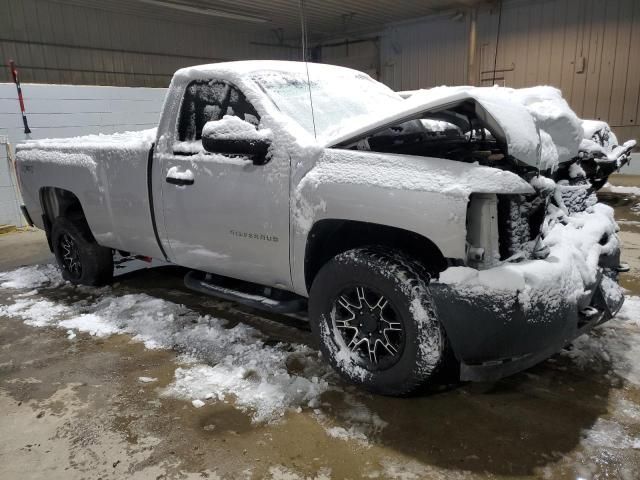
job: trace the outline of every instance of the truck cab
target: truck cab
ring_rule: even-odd
[[[162,207],[160,212],[155,212],[158,228],[168,259],[180,265],[284,289],[292,288],[289,264],[290,194],[291,157],[287,149],[287,139],[282,135],[269,135],[268,141],[274,154],[258,158],[248,150],[231,150],[218,142],[203,148],[203,129],[208,122],[219,122],[230,116],[249,124],[253,129],[267,131],[269,122],[260,102],[252,102],[240,88],[231,81],[203,71],[203,75],[175,75],[166,100],[153,153],[154,204]]]

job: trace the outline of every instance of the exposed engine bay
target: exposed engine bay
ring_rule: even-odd
[[[475,101],[467,100],[449,108],[434,112],[428,112],[415,119],[382,129],[350,146],[351,149],[442,158],[458,161],[474,163],[512,171],[529,180],[538,174],[542,174],[556,181],[581,182],[580,178],[587,179],[595,191],[602,187],[610,175],[628,163],[630,154],[636,144],[634,140],[619,146],[616,137],[605,122],[582,120],[584,136],[575,156],[571,160],[558,163],[555,167],[544,170],[535,168],[520,161],[509,153],[505,140],[486,113],[482,114]]]
[[[621,145],[606,122],[579,119],[561,96],[560,91],[551,87],[537,87],[517,90],[505,88],[439,87],[408,95],[418,105],[413,114],[394,124],[391,120],[342,147],[367,151],[441,158],[493,167],[513,172],[529,182],[536,193],[521,195],[472,194],[468,205],[467,220],[467,253],[464,264],[480,270],[491,269],[507,262],[547,258],[550,250],[543,239],[556,223],[567,225],[572,215],[591,211],[597,203],[595,192],[605,184],[609,176],[627,164],[636,142],[631,140]],[[605,246],[611,239],[603,237],[599,241]]]

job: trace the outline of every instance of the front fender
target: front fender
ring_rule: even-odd
[[[308,234],[315,223],[324,219],[351,220],[395,227],[414,232],[431,240],[447,258],[463,258],[465,254],[467,205],[470,193],[533,193],[532,187],[515,174],[497,169],[448,160],[410,156],[328,149],[323,154],[316,165],[304,176],[293,191],[292,208],[292,241],[293,249],[292,268],[293,282],[298,293],[307,294],[304,279],[304,254]]]

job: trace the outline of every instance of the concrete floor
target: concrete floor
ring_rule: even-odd
[[[640,479],[640,450],[619,440],[618,429],[630,438],[640,438],[640,388],[613,375],[609,362],[581,368],[565,355],[558,355],[534,368],[491,385],[467,384],[414,398],[402,399],[375,397],[343,385],[349,396],[330,393],[323,397],[322,412],[333,425],[342,425],[344,413],[355,401],[363,413],[384,419],[388,426],[368,432],[368,442],[331,437],[311,411],[289,412],[276,424],[255,424],[231,403],[215,402],[197,410],[188,402],[160,395],[161,389],[172,381],[178,363],[176,351],[149,350],[122,334],[100,339],[82,334],[70,342],[64,330],[30,327],[15,318],[0,319],[0,479],[71,479],[268,478],[290,479],[393,478],[405,479],[546,478],[558,479],[595,478]],[[253,325],[274,341],[310,343],[308,328],[298,322],[199,297],[182,288],[183,271],[174,267],[132,272],[119,278],[113,294],[139,292],[185,304],[197,311]],[[42,233],[35,231],[0,236],[0,270],[51,259]],[[640,294],[640,228],[634,222],[638,215],[629,208],[638,201],[612,196],[621,222],[626,249],[624,256],[634,269],[621,280],[636,295]],[[0,303],[11,304],[11,295],[0,291]],[[151,384],[140,383],[141,375],[159,379]]]
[[[53,262],[54,258],[47,245],[46,237],[43,231],[30,227],[26,227],[13,232],[9,234],[0,235],[0,270],[7,270],[21,266],[44,263]]]

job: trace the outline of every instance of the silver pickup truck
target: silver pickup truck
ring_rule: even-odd
[[[348,380],[381,394],[400,395],[412,392],[452,365],[461,380],[493,380],[536,364],[594,326],[612,318],[624,301],[616,276],[628,267],[620,263],[617,228],[611,208],[597,202],[594,192],[627,161],[634,142],[620,145],[605,123],[580,121],[551,86],[517,90],[498,88],[439,88],[400,95],[360,72],[334,66],[288,62],[251,61],[206,65],[178,70],[171,83],[157,130],[26,142],[17,149],[17,169],[27,218],[45,232],[66,281],[97,286],[111,282],[115,252],[161,259],[189,269],[184,284],[197,291],[283,314],[306,314],[324,357]]]

